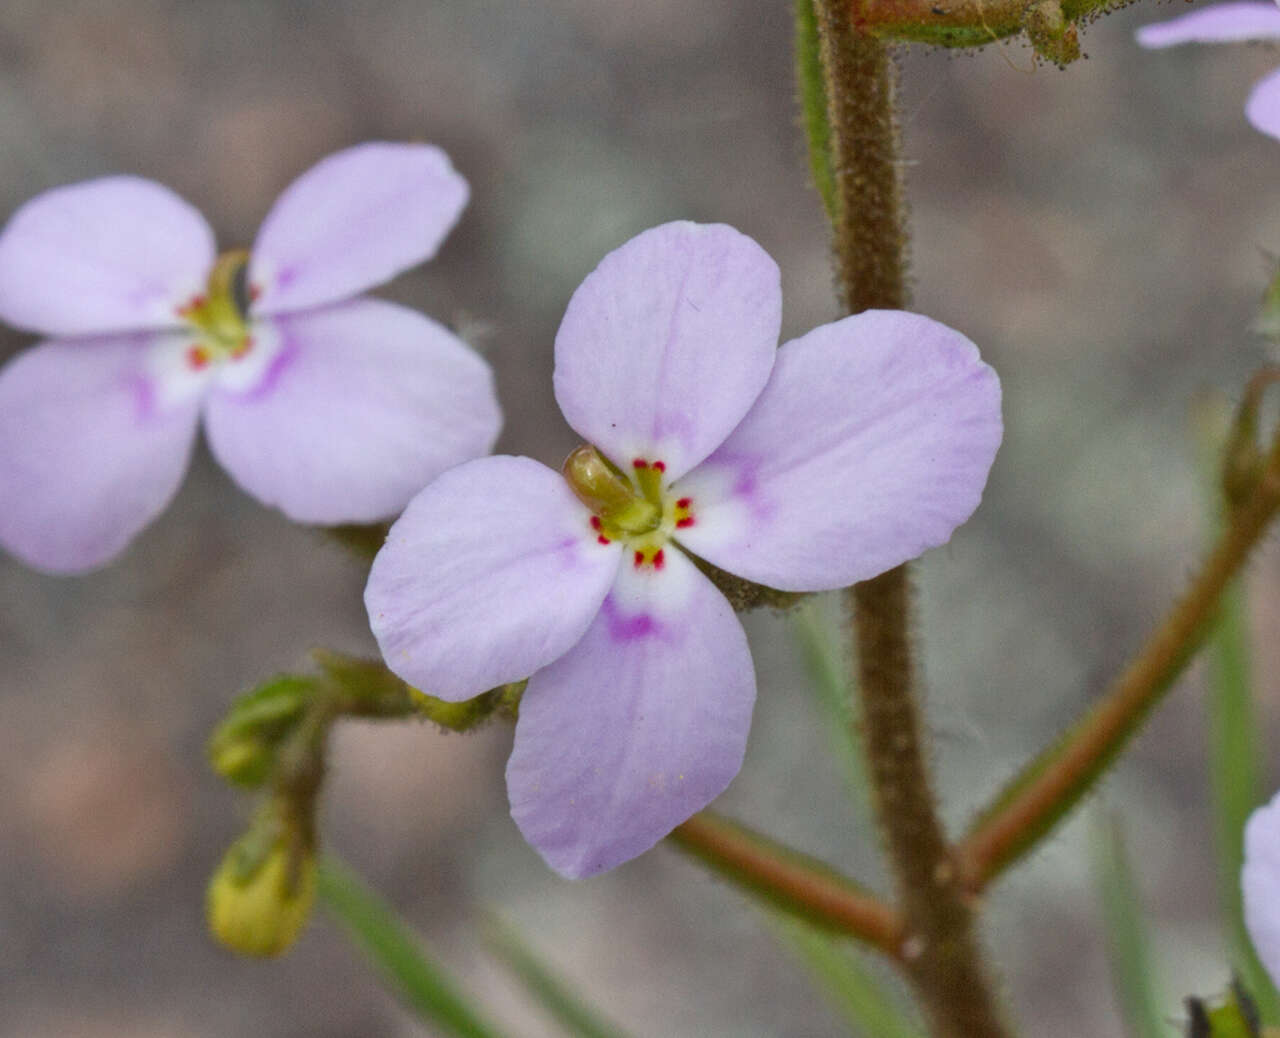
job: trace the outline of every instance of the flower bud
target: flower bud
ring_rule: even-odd
[[[311,913],[316,893],[316,861],[312,850],[278,837],[263,844],[262,833],[252,830],[230,848],[209,884],[206,905],[208,926],[217,940],[232,951],[245,956],[269,957],[280,954],[289,948],[299,935]]]

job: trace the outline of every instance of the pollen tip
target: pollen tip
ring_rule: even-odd
[[[597,516],[593,515],[590,520],[590,524],[592,528],[598,531],[602,526],[601,519]]]
[[[642,567],[644,560],[644,553],[638,550],[634,552],[633,563],[636,568]]]
[[[597,542],[603,545],[607,545],[611,543],[611,539],[603,535],[599,535],[597,538]]]
[[[660,548],[654,556],[652,561],[655,569],[661,569],[664,563],[664,551]]]
[[[653,462],[653,467],[656,471],[661,472],[665,472],[666,467],[664,462],[660,460]]]
[[[690,497],[683,497],[678,499],[676,503],[677,507],[686,509],[690,507],[692,500]]]
[[[695,521],[693,517],[685,517],[678,520],[675,524],[677,528],[687,528],[693,526]]]
[[[644,469],[648,467],[648,464],[645,459],[637,458],[633,460],[633,467],[637,469]]]

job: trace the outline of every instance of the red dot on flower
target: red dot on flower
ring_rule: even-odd
[[[653,468],[657,471],[661,472],[665,472],[666,467],[664,462],[660,460],[653,463]]]
[[[691,497],[682,497],[676,503],[678,508],[686,509],[690,507],[691,503]]]
[[[638,458],[633,460],[633,467],[637,469],[644,469],[648,467],[648,463],[644,459]]]
[[[602,534],[597,537],[597,542],[603,545],[607,545],[611,543],[610,539]]]
[[[638,550],[634,552],[634,565],[637,569],[642,566],[644,562],[644,552]]]
[[[661,569],[664,563],[664,551],[660,548],[652,559],[655,569]]]
[[[191,346],[186,353],[186,358],[189,366],[195,369],[200,369],[207,366],[210,358],[207,352],[199,346]]]
[[[591,516],[590,524],[594,530],[600,530],[602,526],[601,519],[597,516]]]
[[[693,517],[683,517],[685,518],[678,519],[675,525],[679,528],[686,528],[694,525],[695,521]]]

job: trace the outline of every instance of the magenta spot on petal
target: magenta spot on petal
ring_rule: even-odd
[[[274,355],[260,380],[252,387],[245,392],[237,395],[240,400],[248,402],[261,399],[273,392],[284,372],[295,361],[298,351],[295,344],[286,340],[282,348]]]
[[[660,460],[653,462],[653,467],[656,471],[661,472],[665,472],[666,468],[665,463]]]
[[[627,642],[655,636],[661,632],[661,625],[652,615],[645,613],[625,617],[618,609],[611,596],[607,596],[602,606],[602,612],[606,620],[610,638],[616,642]]]
[[[154,412],[156,405],[156,395],[154,386],[150,381],[140,374],[133,374],[128,377],[129,387],[134,400],[137,413],[137,418],[141,420],[149,418]]]
[[[648,467],[648,463],[644,459],[638,458],[633,460],[633,467],[636,469],[644,469]]]

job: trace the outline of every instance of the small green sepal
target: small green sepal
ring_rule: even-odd
[[[211,734],[207,747],[210,762],[215,772],[230,782],[248,789],[259,788],[271,774],[279,747],[301,720],[308,704],[317,691],[318,683],[314,677],[281,674],[235,700],[228,714]]]
[[[1042,58],[1060,67],[1071,63],[1081,57],[1077,26],[1066,18],[1059,0],[1039,0],[1029,6],[1025,15],[1024,26],[1026,34],[1036,53]]]

